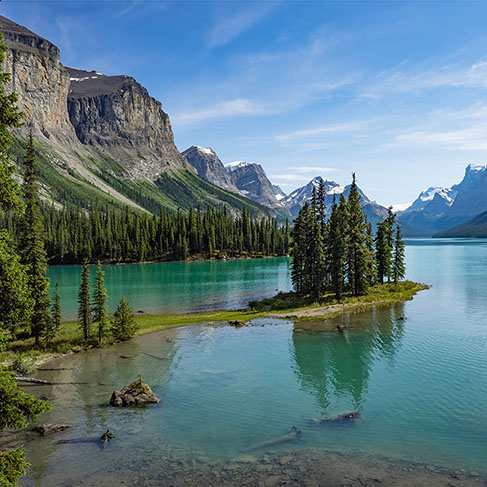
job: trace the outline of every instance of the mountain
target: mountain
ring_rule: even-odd
[[[274,194],[277,200],[280,201],[284,198],[286,197],[286,195],[283,191],[278,185],[272,184],[272,189],[273,187]]]
[[[250,163],[241,161],[237,161],[226,164],[225,166],[229,173],[234,184],[239,190],[241,194],[271,209],[277,217],[281,219],[290,218],[290,214],[287,208],[285,208],[277,198],[275,194],[273,186],[260,164],[256,163]]]
[[[322,180],[325,187],[325,203],[327,210],[327,215],[330,215],[334,201],[338,202],[342,192],[347,199],[350,191],[350,184],[344,187],[335,182],[318,176],[314,178],[306,185],[297,189],[281,200],[281,203],[289,209],[294,218],[299,212],[306,202],[311,202],[313,190],[318,188]],[[378,222],[383,220],[388,215],[388,210],[384,207],[370,200],[359,187],[359,192],[361,199],[361,205],[370,222],[375,226]]]
[[[487,211],[484,211],[472,219],[464,223],[451,228],[433,235],[434,238],[446,237],[450,238],[455,237],[459,238],[464,237],[487,238]]]
[[[463,180],[450,188],[431,187],[421,193],[411,206],[404,211],[398,213],[398,218],[401,223],[407,225],[408,230],[404,232],[406,236],[430,236],[447,229],[461,225],[487,209],[487,166],[469,164],[466,169]]]
[[[289,209],[293,217],[297,216],[300,210],[306,202],[311,202],[313,189],[317,190],[320,184],[320,180],[324,182],[326,194],[325,203],[329,208],[333,201],[333,194],[338,195],[337,199],[344,190],[344,188],[334,181],[329,180],[325,180],[318,176],[314,178],[306,185],[295,190],[280,201],[285,207]]]
[[[174,210],[200,204],[204,207],[227,205],[232,212],[239,212],[244,205],[257,216],[269,215],[269,209],[240,195],[226,191],[204,180],[179,152],[175,145],[169,117],[162,109],[161,103],[150,96],[146,89],[130,76],[106,76],[98,72],[66,68],[60,62],[60,51],[53,43],[0,15],[0,29],[8,47],[3,68],[13,76],[7,90],[17,92],[19,109],[24,112],[24,126],[13,131],[14,139],[10,157],[20,165],[24,155],[26,138],[31,129],[34,136],[43,199],[59,207],[73,205],[89,208],[95,201],[102,205],[121,208],[127,204],[141,211],[158,212],[162,209]]]
[[[198,175],[215,185],[221,188],[240,194],[240,192],[233,182],[231,176],[214,151],[210,148],[205,148],[198,146],[192,146],[181,153],[185,158],[196,170]]]

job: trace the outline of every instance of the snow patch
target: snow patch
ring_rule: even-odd
[[[214,153],[214,152],[210,147],[206,148],[204,148],[200,146],[196,146],[197,149],[202,152],[208,155],[213,155]]]
[[[230,172],[240,168],[249,166],[252,164],[242,161],[235,161],[233,162],[232,162],[225,164],[225,166]]]
[[[392,211],[395,213],[400,211],[404,211],[410,207],[411,206],[413,202],[407,202],[409,203],[398,204],[392,205]]]

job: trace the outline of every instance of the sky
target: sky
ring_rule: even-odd
[[[356,172],[358,184],[370,198],[385,206],[413,201],[421,190],[430,186],[450,186],[460,181],[468,163],[487,164],[487,2],[421,2],[221,1],[160,1],[138,0],[121,1],[2,0],[0,13],[46,38],[61,48],[61,62],[66,66],[98,71],[108,75],[126,74],[138,79],[169,113],[177,147],[182,151],[193,144],[212,148],[224,163],[240,160],[261,163],[270,179],[288,193],[318,175],[348,185],[352,172]]]

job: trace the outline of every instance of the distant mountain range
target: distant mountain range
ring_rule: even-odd
[[[268,208],[241,195],[230,181],[217,185],[199,176],[196,170],[179,152],[175,145],[169,117],[162,109],[161,103],[150,96],[146,89],[130,76],[106,76],[99,72],[64,67],[60,62],[60,51],[53,43],[0,15],[0,30],[8,47],[3,68],[13,77],[8,89],[17,92],[19,107],[24,114],[24,126],[14,132],[14,142],[11,152],[13,160],[20,163],[25,153],[25,141],[31,129],[34,135],[43,199],[59,208],[69,206],[87,208],[95,203],[112,208],[123,208],[128,205],[138,210],[156,213],[163,209],[175,210],[200,204],[203,208],[225,205],[235,214],[245,206],[256,216],[270,216],[271,212]]]
[[[405,229],[406,236],[431,236],[441,232],[446,234],[445,230],[451,229],[461,233],[459,226],[473,219],[469,224],[469,228],[481,221],[473,218],[487,210],[487,166],[469,164],[466,169],[464,179],[459,183],[449,188],[431,187],[421,192],[417,199],[405,210],[397,213],[399,221]]]
[[[319,187],[320,181],[324,182],[326,194],[325,203],[330,214],[334,199],[338,200],[342,192],[347,198],[350,186],[343,186],[333,181],[323,179],[319,176],[312,179],[308,184],[295,190],[287,196],[280,187],[273,185],[260,164],[240,161],[233,162],[223,165],[213,149],[192,146],[182,153],[186,158],[196,169],[199,175],[211,182],[221,187],[229,188],[228,177],[241,194],[271,209],[278,218],[287,218],[291,219],[297,216],[304,204],[311,201],[313,189]],[[386,217],[388,212],[386,208],[372,201],[360,190],[362,206],[369,220],[375,225]],[[227,173],[222,172],[225,168]]]

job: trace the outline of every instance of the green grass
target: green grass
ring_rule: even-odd
[[[242,310],[225,310],[186,314],[158,315],[137,315],[136,320],[139,328],[136,335],[140,335],[170,328],[206,323],[212,323],[236,321],[247,322],[256,318],[272,316],[277,312],[284,315],[303,310],[320,308],[328,320],[342,314],[360,312],[370,308],[371,304],[387,305],[393,302],[411,300],[418,291],[430,288],[428,285],[405,281],[396,285],[392,283],[370,287],[370,293],[362,297],[346,296],[339,302],[331,295],[327,295],[319,302],[306,298],[298,298],[295,293],[280,293],[274,297],[250,303],[250,308]],[[79,351],[93,348],[98,346],[95,339],[86,342],[82,339],[79,324],[75,321],[67,321],[62,323],[61,328],[48,351],[35,349],[33,338],[21,336],[15,341],[9,343],[6,361],[11,363],[19,359],[19,355],[25,358],[41,360],[72,351]],[[326,312],[329,305],[341,304],[345,305],[343,309],[332,314]],[[113,339],[107,341],[104,346],[113,345]],[[315,314],[312,318],[299,318],[304,320],[309,319],[316,319],[320,316]]]
[[[396,284],[392,283],[385,283],[381,285],[376,285],[369,288],[369,292],[363,296],[354,296],[345,293],[339,302],[333,293],[327,293],[319,301],[307,296],[303,297],[298,295],[294,292],[280,293],[273,297],[257,301],[253,301],[249,303],[250,308],[256,311],[274,311],[291,312],[299,310],[317,308],[321,307],[325,308],[337,304],[352,304],[402,301],[411,300],[417,292],[429,288],[429,285],[417,283],[410,281],[404,281]]]

